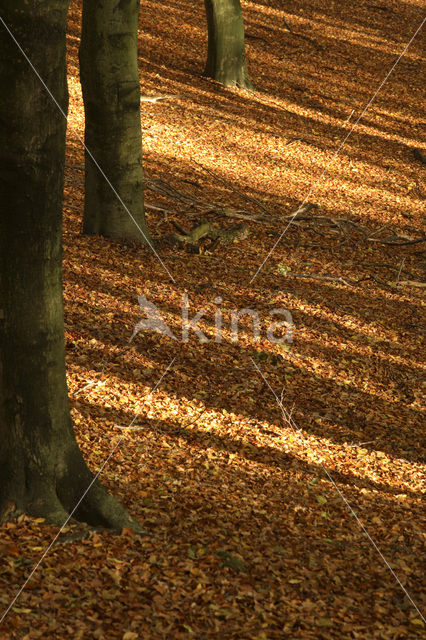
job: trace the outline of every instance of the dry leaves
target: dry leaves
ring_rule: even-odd
[[[202,3],[143,3],[140,27],[140,64],[142,94],[178,96],[172,100],[142,104],[145,173],[151,180],[161,179],[195,199],[256,214],[258,200],[274,219],[250,224],[250,240],[190,256],[160,241],[171,229],[169,218],[186,227],[192,204],[149,193],[148,225],[157,233],[162,256],[178,283],[173,286],[154,256],[143,248],[80,235],[83,200],[83,152],[69,131],[65,193],[64,263],[67,357],[72,412],[78,440],[93,470],[99,468],[117,441],[138,412],[137,431],[127,433],[103,475],[103,481],[145,527],[146,535],[74,532],[73,525],[48,554],[5,621],[0,638],[199,639],[365,638],[398,639],[425,637],[424,623],[336,490],[344,495],[415,603],[422,607],[424,535],[424,438],[423,335],[425,330],[421,294],[421,244],[394,248],[322,237],[320,228],[292,225],[253,284],[248,283],[284,227],[276,223],[298,207],[422,18],[420,2],[371,4],[286,2],[244,1],[248,60],[256,93],[238,92],[202,78],[206,36]],[[421,236],[423,168],[411,151],[419,145],[422,117],[419,43],[415,41],[312,195],[321,215],[407,238]],[[1,606],[5,609],[55,534],[44,522],[21,518],[2,527]],[[187,290],[192,312],[208,310],[199,328],[214,339],[215,298],[221,296],[225,329],[222,342],[179,344],[155,333],[141,333],[128,345],[140,312],[136,298],[141,292],[158,306],[175,336],[181,332],[181,296]],[[237,345],[230,340],[229,310],[255,307],[264,319],[274,306],[291,310],[295,326],[294,345],[273,345],[264,338],[255,343],[248,318]],[[72,2],[69,26],[70,124],[83,134],[84,118],[78,76],[79,2]],[[177,361],[156,391],[148,396],[174,355]],[[273,388],[292,417],[286,421],[267,384]],[[332,280],[287,277],[293,272]],[[267,382],[258,375],[251,362],[257,362]]]

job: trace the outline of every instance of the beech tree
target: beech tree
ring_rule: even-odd
[[[120,240],[151,241],[144,214],[141,127],[140,116],[140,92],[137,47],[139,0],[128,0],[121,2],[114,0],[83,0],[82,36],[79,53],[81,81],[85,113],[85,143],[102,170],[94,162],[90,154],[86,152],[85,161],[85,198],[83,232],[89,234],[97,234]]]
[[[0,199],[2,206],[0,221],[0,521],[23,512],[62,524],[78,503],[94,477],[84,461],[73,432],[67,393],[62,296],[62,201],[66,120],[12,39],[0,23],[0,65],[3,91],[0,103]],[[65,59],[65,37],[68,0],[3,0],[0,14],[65,113],[68,102]],[[75,513],[75,517],[92,525],[139,528],[137,524],[96,480]]]
[[[247,67],[245,48],[244,26],[240,0],[204,0],[208,29],[208,45],[207,60],[204,75],[210,77],[227,86],[234,86],[247,89],[253,89]]]

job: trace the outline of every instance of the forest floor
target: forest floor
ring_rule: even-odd
[[[96,471],[118,444],[100,479],[143,526],[144,535],[91,533],[85,540],[72,540],[72,526],[44,558],[0,628],[0,639],[49,638],[146,640],[399,639],[424,638],[424,571],[424,412],[424,244],[411,242],[424,237],[425,166],[413,150],[422,146],[422,33],[416,38],[336,156],[338,147],[423,19],[421,0],[313,3],[308,0],[278,0],[243,1],[248,64],[255,92],[227,88],[202,77],[207,42],[203,2],[152,0],[143,4],[140,25],[140,76],[143,95],[176,95],[169,100],[141,103],[148,222],[166,270],[154,254],[143,247],[81,236],[84,190],[84,150],[77,136],[84,137],[84,115],[78,73],[81,2],[71,2],[68,42],[70,103],[65,186],[64,270],[67,361],[72,412],[78,441],[91,468]],[[7,558],[0,573],[0,604],[6,608],[58,530],[42,522],[23,517],[2,527],[1,548]],[[224,215],[223,207],[262,219],[249,221],[250,236],[238,243],[204,246],[198,255],[166,243],[175,221],[188,230],[198,215],[225,229],[241,221]],[[192,332],[187,343],[152,332],[140,332],[129,345],[129,337],[142,315],[137,299],[140,292],[157,305],[175,336],[182,331],[182,294],[188,294],[190,317],[204,308],[202,341]],[[288,310],[293,318],[293,342],[272,343],[265,333],[277,308]],[[258,311],[262,335],[255,341],[249,316],[241,317],[238,342],[231,341],[231,311],[247,308]],[[272,251],[291,214],[305,200],[317,206],[291,224]],[[214,320],[219,308],[223,318],[222,341],[214,341]],[[174,187],[169,198],[157,191],[165,183]],[[133,422],[134,431],[121,430]]]

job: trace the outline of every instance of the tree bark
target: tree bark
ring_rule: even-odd
[[[76,505],[93,478],[81,455],[73,432],[67,394],[62,296],[62,201],[66,120],[8,33],[0,26],[2,33],[0,39],[1,92],[0,113],[0,199],[2,206],[0,221],[0,522],[9,516],[22,513],[43,517],[61,525]],[[68,104],[65,58],[65,37],[68,0],[7,0],[2,3],[2,17],[66,114]],[[90,524],[117,528],[137,526],[122,507],[96,481],[75,513],[75,517]]]
[[[83,231],[87,234],[97,234],[120,240],[132,240],[140,242],[151,242],[144,214],[141,124],[140,119],[140,92],[137,51],[139,0],[83,0],[82,38],[79,52],[81,80],[85,112],[85,143],[102,170],[95,163],[87,150],[85,160],[85,199]]]
[[[253,87],[248,72],[245,51],[244,27],[240,0],[204,0],[208,27],[208,45],[207,60],[204,75],[210,77],[227,86],[234,86],[251,90]]]

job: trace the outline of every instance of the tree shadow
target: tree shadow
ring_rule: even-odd
[[[303,475],[317,477],[324,474],[324,467],[328,470],[336,483],[350,487],[369,490],[391,496],[399,495],[401,490],[363,476],[340,472],[333,468],[329,469],[320,464],[309,462],[272,446],[250,444],[249,439],[244,437],[237,439],[230,436],[224,437],[210,431],[204,431],[192,424],[186,430],[178,421],[148,418],[142,414],[134,424],[135,428],[140,427],[142,431],[151,431],[163,434],[175,441],[181,440],[185,443],[201,448],[212,449],[230,454],[238,454],[247,460],[270,467],[276,467],[285,471],[295,465]],[[80,400],[78,409],[81,414],[92,421],[96,421],[97,417],[112,424],[123,426],[130,424],[136,415],[132,412],[102,407],[84,400]],[[421,498],[421,492],[407,490],[403,492],[414,498]],[[123,432],[117,431],[114,436]],[[378,497],[379,501],[384,498]]]

